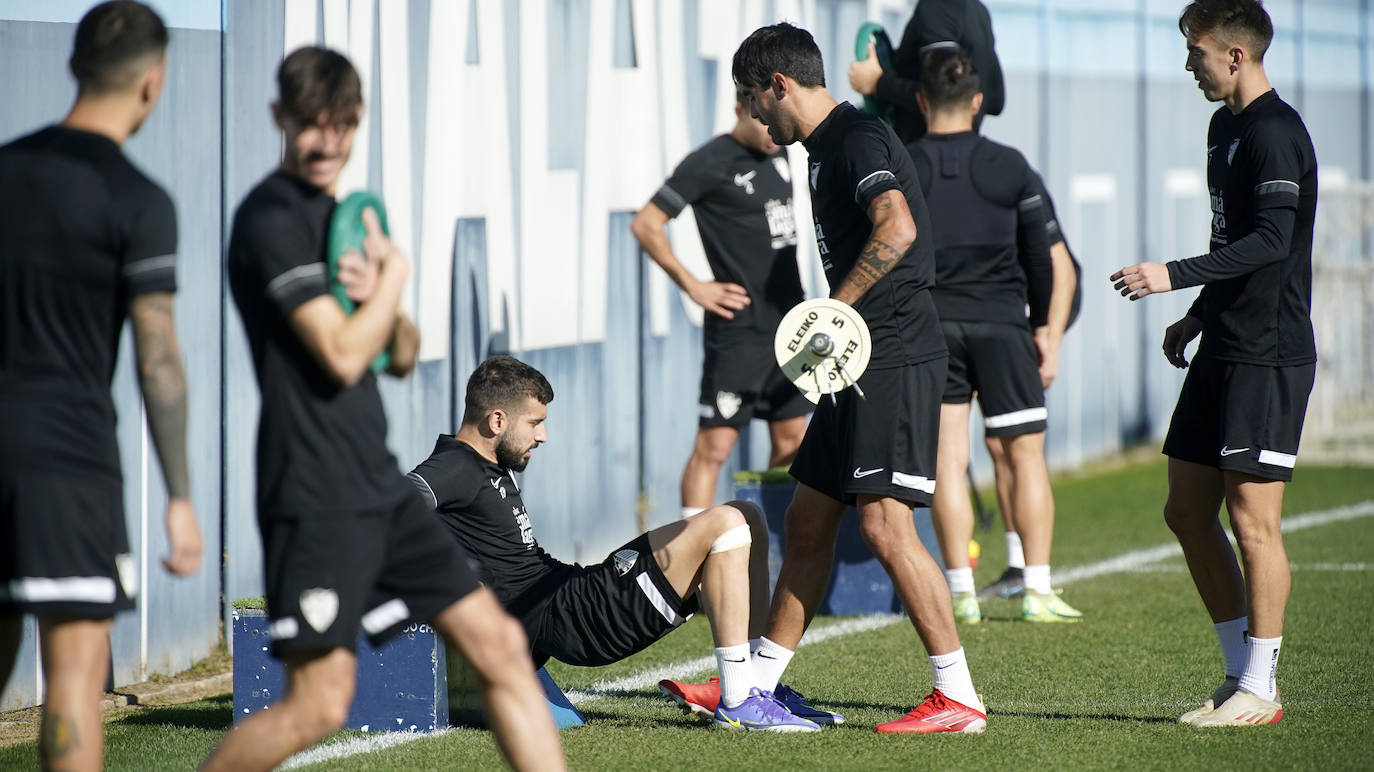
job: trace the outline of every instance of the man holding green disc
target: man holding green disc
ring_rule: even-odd
[[[352,64],[337,52],[306,46],[287,56],[277,71],[279,94],[272,111],[285,140],[283,164],[253,189],[236,211],[228,253],[228,277],[251,347],[262,399],[257,458],[257,509],[264,554],[271,646],[287,670],[287,692],[271,709],[254,714],[226,735],[203,769],[266,770],[338,729],[345,722],[353,696],[358,633],[366,632],[376,644],[416,620],[429,620],[479,673],[487,722],[511,765],[518,769],[562,769],[563,753],[519,624],[504,612],[492,591],[481,587],[465,553],[415,495],[386,447],[387,424],[372,364],[384,349],[390,356],[388,372],[405,376],[415,365],[419,333],[398,308],[412,265],[384,233],[380,202],[352,199],[336,209],[335,190],[362,115],[362,84]],[[331,295],[331,282],[344,287],[343,299]]]

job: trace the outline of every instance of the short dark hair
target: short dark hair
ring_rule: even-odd
[[[1257,62],[1262,62],[1264,55],[1272,41],[1274,32],[1271,18],[1258,0],[1193,0],[1181,12],[1178,22],[1178,28],[1183,35],[1210,35],[1225,45],[1238,43],[1244,46]]]
[[[96,6],[86,13],[77,26],[69,67],[78,84],[78,94],[96,94],[122,90],[131,87],[153,62],[164,55],[169,39],[168,31],[158,14],[145,5],[133,0],[112,0]]]
[[[343,54],[321,47],[307,46],[297,49],[283,59],[277,71],[279,109],[287,115],[301,122],[312,124],[322,116],[331,122],[356,123],[358,109],[363,103],[361,80],[352,63]]]
[[[930,50],[923,58],[920,79],[920,89],[932,111],[967,104],[980,89],[980,80],[972,60],[958,49],[949,47]]]
[[[763,88],[768,85],[774,73],[780,73],[791,78],[803,87],[825,87],[824,66],[820,50],[811,34],[805,30],[784,22],[757,29],[741,43],[734,55],[732,63],[732,75],[735,83],[748,89]]]
[[[497,408],[513,412],[522,407],[523,398],[529,397],[546,406],[554,399],[553,389],[545,377],[535,368],[510,356],[498,355],[489,358],[480,364],[469,378],[466,387],[463,424],[476,424]]]

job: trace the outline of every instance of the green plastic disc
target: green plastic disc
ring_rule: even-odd
[[[338,281],[339,259],[351,249],[363,254],[363,242],[366,235],[366,230],[362,220],[362,212],[369,207],[376,211],[383,233],[390,234],[385,206],[377,195],[369,191],[359,191],[349,195],[336,206],[330,222],[327,256],[330,290],[347,314],[351,315],[356,309],[356,304],[347,295],[346,288]],[[384,349],[371,363],[371,369],[377,373],[383,372],[390,363],[389,351]]]

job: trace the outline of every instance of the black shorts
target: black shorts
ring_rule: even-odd
[[[285,652],[342,648],[354,650],[360,629],[376,643],[399,631],[412,620],[427,620],[479,587],[479,581],[464,551],[419,497],[411,495],[384,509],[340,517],[277,517],[260,519],[266,575],[266,594],[273,651],[278,657]]]
[[[23,469],[0,468],[0,615],[30,613],[42,616],[67,616],[85,619],[108,619],[118,611],[134,608],[138,573],[136,562],[129,549],[123,505],[123,483],[117,476],[64,473],[60,475]]]
[[[837,394],[834,406],[827,395],[822,397],[789,472],[800,482],[836,500],[853,505],[856,495],[862,493],[894,498],[916,505],[929,506],[934,489],[940,417],[940,396],[945,385],[947,358],[943,356],[923,363],[892,368],[866,370],[858,381],[867,398],[862,400],[853,389],[845,389]]]
[[[785,378],[775,359],[772,334],[719,333],[708,330],[705,336],[705,353],[700,387],[699,410],[699,428],[725,427],[744,428],[753,417],[771,422],[807,415],[814,407],[792,383]]]
[[[1223,470],[1237,471],[1267,479],[1291,481],[1308,401],[1314,382],[1316,364],[1276,367],[1238,363],[1195,357],[1189,366],[1163,447],[1163,453],[1170,457]]]
[[[942,327],[949,352],[949,370],[943,396],[945,404],[967,404],[975,391],[983,414],[986,436],[1007,437],[1046,431],[1047,421],[1044,392],[1039,374],[1039,359],[1030,330],[1023,326],[992,322],[944,321]]]
[[[647,534],[642,534],[611,553],[600,565],[586,567],[555,590],[546,602],[537,606],[523,619],[538,666],[551,657],[567,664],[582,666],[599,666],[619,661],[647,647],[681,624],[700,608],[695,592],[687,599],[679,598],[652,555]]]

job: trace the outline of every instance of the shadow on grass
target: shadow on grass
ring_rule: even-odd
[[[1000,711],[990,707],[989,712],[990,718],[1003,717],[1017,717],[1053,720],[1090,720],[1150,724],[1178,724],[1177,718],[1172,718],[1153,716],[1135,716],[1119,714],[1068,713],[1021,711]]]
[[[114,724],[133,726],[169,726],[220,731],[228,730],[232,723],[232,695],[223,695],[194,703],[163,707],[149,707],[117,720]]]

